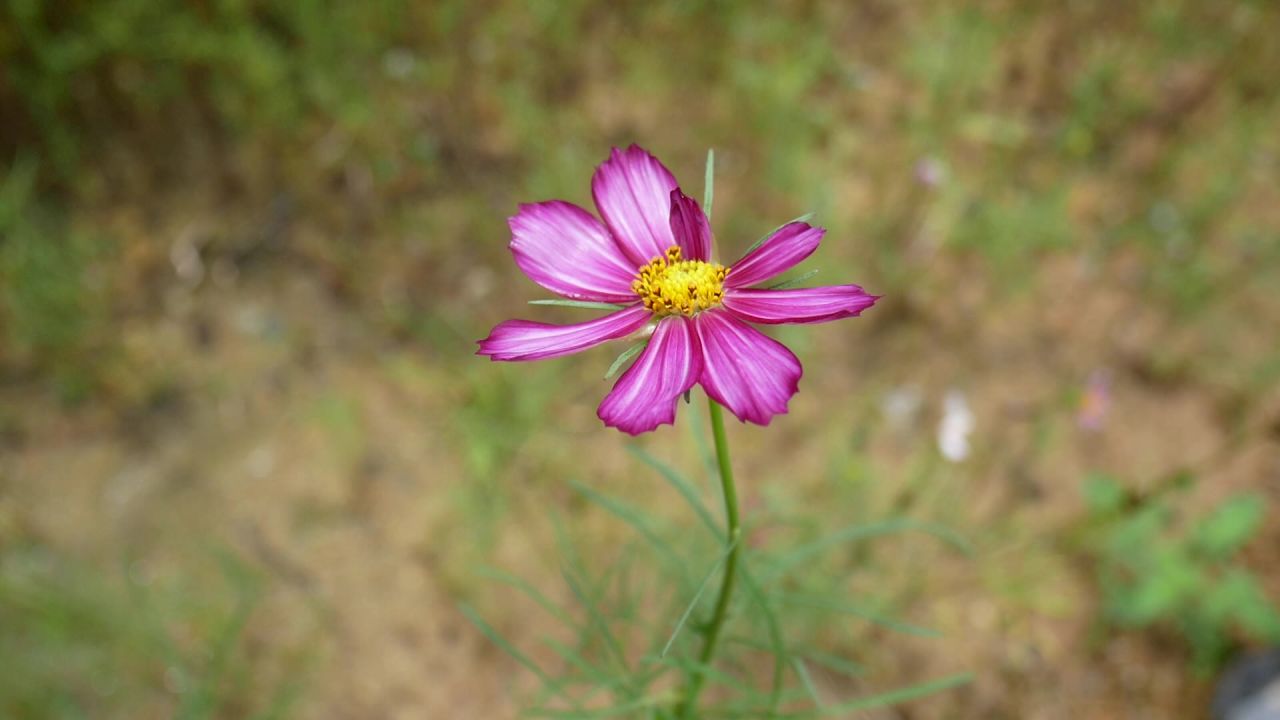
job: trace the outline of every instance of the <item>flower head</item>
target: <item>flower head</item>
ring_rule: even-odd
[[[697,203],[682,192],[673,176],[654,156],[634,145],[626,150],[613,149],[610,158],[596,170],[592,183],[593,197],[604,224],[582,208],[562,200],[522,205],[509,222],[516,265],[535,282],[568,299],[618,304],[616,312],[580,324],[557,325],[521,320],[505,320],[480,342],[478,354],[502,361],[533,360],[563,356],[653,327],[646,347],[601,403],[597,414],[605,424],[635,435],[674,422],[677,399],[696,384],[741,420],[766,426],[774,415],[785,413],[802,375],[801,363],[789,349],[748,324],[817,323],[858,315],[878,300],[855,284],[797,289],[774,289],[754,287],[797,265],[816,249],[825,231],[802,222],[785,224],[736,262],[725,266],[711,260],[712,236],[709,221]]]

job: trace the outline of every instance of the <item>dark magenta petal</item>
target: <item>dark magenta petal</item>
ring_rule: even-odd
[[[622,337],[638,330],[648,322],[651,313],[642,306],[636,305],[587,322],[568,325],[555,325],[523,320],[508,320],[496,326],[488,337],[478,343],[480,348],[476,354],[489,356],[492,360],[515,361],[537,360],[568,355],[612,339]]]
[[[624,151],[614,148],[609,159],[598,167],[592,179],[592,191],[597,208],[611,231],[615,240],[635,268],[663,255],[668,248],[676,244],[669,223],[671,207],[670,192],[678,186],[674,177],[655,157],[635,144]]]
[[[659,322],[647,347],[632,366],[621,377],[599,407],[597,414],[605,424],[633,435],[653,430],[660,425],[674,423],[678,398],[695,384],[702,370],[702,362],[691,320],[680,316],[671,316]]]
[[[792,222],[778,229],[758,246],[732,265],[725,282],[726,287],[733,288],[747,287],[767,280],[793,267],[814,252],[819,245],[826,229],[811,226],[802,222]]]
[[[676,188],[670,192],[670,227],[676,243],[680,246],[684,259],[705,261],[709,260],[712,243],[712,234],[708,219],[696,201],[684,194],[680,189]]]
[[[700,382],[710,397],[723,405],[741,420],[767,426],[774,415],[785,413],[790,399],[797,391],[802,369],[800,362],[788,348],[721,310],[710,310],[695,316],[694,322],[703,357],[703,365]]]
[[[636,273],[636,267],[620,250],[605,227],[585,209],[564,201],[550,201],[541,203],[520,205],[519,212],[508,220],[512,235],[510,248],[517,264],[528,277],[547,289],[569,298],[608,302],[629,302],[636,298],[630,287]]]
[[[819,323],[858,315],[877,301],[880,297],[866,293],[859,285],[846,285],[774,290],[762,289],[731,289],[726,292],[723,303],[725,308],[738,317],[752,322],[769,324],[788,323]]]

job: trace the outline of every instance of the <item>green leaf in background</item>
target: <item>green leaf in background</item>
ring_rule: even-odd
[[[1115,479],[1104,474],[1095,473],[1086,478],[1083,488],[1085,502],[1092,511],[1100,513],[1108,513],[1118,511],[1123,505],[1126,497],[1126,493],[1122,485]]]
[[[1191,564],[1178,548],[1161,547],[1151,564],[1143,569],[1143,574],[1136,586],[1118,598],[1117,616],[1123,623],[1140,626],[1158,621],[1162,617],[1176,613],[1183,604],[1208,585],[1207,577]]]
[[[1205,600],[1207,614],[1220,621],[1237,623],[1240,628],[1250,633],[1273,642],[1280,638],[1280,614],[1270,602],[1255,577],[1239,569],[1231,569],[1211,589]]]
[[[1207,518],[1197,525],[1192,541],[1195,548],[1212,558],[1225,559],[1241,548],[1254,534],[1258,529],[1264,514],[1263,500],[1254,495],[1245,495],[1232,498],[1216,508]]]
[[[1191,652],[1193,669],[1200,673],[1213,672],[1228,656],[1242,634],[1256,641],[1280,642],[1280,616],[1251,570],[1231,558],[1259,531],[1265,511],[1263,501],[1255,495],[1237,495],[1224,500],[1203,515],[1183,519],[1182,508],[1192,502],[1184,492],[1194,486],[1194,477],[1175,476],[1174,483],[1139,499],[1129,495],[1119,481],[1100,474],[1086,479],[1083,492],[1091,511],[1084,546],[1093,559],[1106,611],[1104,619],[1118,629],[1176,631]]]

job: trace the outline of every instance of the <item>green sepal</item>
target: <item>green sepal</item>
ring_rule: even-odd
[[[744,256],[759,247],[764,241],[787,225],[798,222],[806,222],[814,217],[815,212],[808,212],[789,221],[778,226],[755,241],[743,254]]]
[[[765,287],[764,289],[773,290],[791,288],[815,276],[820,271],[813,269],[798,277],[776,283]]]
[[[540,299],[527,301],[531,305],[545,305],[560,306],[590,309],[617,310],[626,308],[628,306],[618,304],[589,301],[583,301],[567,299]]]
[[[704,195],[703,210],[706,217],[710,220],[714,195],[714,149],[709,149],[706,161],[704,180]]]
[[[635,344],[621,353],[613,362],[608,369],[604,377],[605,381],[611,379],[627,361],[641,352],[647,346],[648,340]]]

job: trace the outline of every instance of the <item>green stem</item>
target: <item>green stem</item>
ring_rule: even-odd
[[[710,417],[724,500],[727,525],[726,544],[728,552],[721,584],[711,621],[707,629],[699,658],[699,665],[695,669],[676,715],[682,719],[691,717],[705,679],[703,668],[709,666],[714,656],[718,639],[725,621],[735,581],[739,548],[739,536],[740,532],[737,496],[730,459],[722,407],[712,399],[708,398]]]

